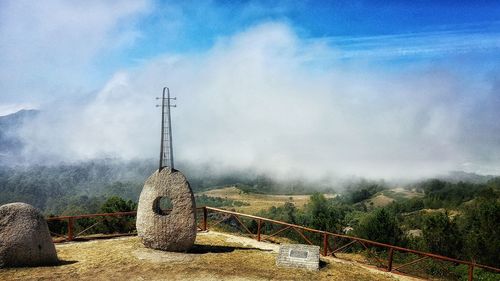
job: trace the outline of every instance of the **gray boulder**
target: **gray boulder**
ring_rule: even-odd
[[[158,170],[150,176],[145,183],[139,199],[136,224],[138,235],[146,247],[156,249],[181,252],[186,251],[192,247],[196,238],[196,210],[194,196],[186,177],[181,172],[167,168],[163,168],[158,174]],[[166,212],[160,208],[160,201],[165,197],[170,200],[173,209],[169,212]]]
[[[12,203],[0,206],[0,268],[7,267],[50,265],[57,264],[58,260],[56,250],[49,232],[47,224],[41,213],[31,205],[23,203]]]

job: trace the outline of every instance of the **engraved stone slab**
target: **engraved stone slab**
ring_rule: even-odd
[[[286,267],[303,268],[313,270],[319,270],[319,252],[320,248],[319,246],[299,244],[282,244],[280,246],[279,253],[277,257],[276,262],[277,266],[282,267]]]
[[[307,259],[308,255],[309,252],[307,251],[292,249],[291,248],[289,255],[290,258],[293,259]]]
[[[150,176],[145,183],[139,199],[136,224],[138,235],[146,247],[156,249],[181,252],[186,251],[193,246],[196,236],[196,212],[194,196],[187,180],[181,172],[168,168],[164,168],[158,174],[158,170]],[[160,201],[168,198],[172,205],[172,209],[169,213],[160,208]]]

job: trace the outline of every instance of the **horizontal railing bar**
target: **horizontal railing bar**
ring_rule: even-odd
[[[137,211],[130,211],[128,212],[123,212],[105,213],[91,214],[87,214],[71,216],[65,216],[47,217],[46,219],[47,221],[66,220],[70,218],[76,219],[87,218],[111,216],[121,216],[132,215],[136,215]],[[203,210],[204,207],[198,207],[195,209],[199,210]],[[169,209],[165,211],[171,211],[171,209]]]
[[[68,220],[67,219],[71,218],[75,219],[90,218],[97,217],[116,216],[136,215],[136,211],[131,211],[129,212],[122,212],[110,213],[92,214],[88,214],[72,216],[68,216],[50,217],[46,218],[47,221]]]

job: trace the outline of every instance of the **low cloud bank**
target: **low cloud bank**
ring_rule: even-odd
[[[162,86],[169,86],[179,105],[173,109],[174,151],[177,161],[201,167],[208,164],[215,171],[250,171],[283,179],[304,177],[312,179],[357,176],[392,179],[399,178],[409,179],[445,173],[451,169],[483,173],[500,173],[500,97],[500,81],[493,75],[487,78],[470,77],[435,66],[408,67],[398,72],[366,62],[338,60],[321,61],[322,57],[342,57],[341,51],[319,41],[301,40],[288,24],[271,22],[258,25],[234,36],[222,38],[207,52],[184,55],[169,54],[149,60],[134,68],[119,71],[99,90],[83,99],[48,104],[38,119],[23,128],[22,135],[27,144],[24,154],[30,159],[73,161],[106,157],[117,157],[127,159],[156,157],[159,150],[160,111],[155,106],[155,97],[161,95]]]

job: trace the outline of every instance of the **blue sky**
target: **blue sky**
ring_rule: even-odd
[[[293,26],[295,30],[302,38],[319,39],[328,39],[333,45],[338,37],[339,45],[347,50],[360,47],[369,48],[352,42],[357,40],[379,46],[385,45],[386,35],[391,40],[399,45],[408,46],[412,42],[404,42],[408,38],[412,38],[422,44],[434,45],[431,40],[438,36],[450,45],[447,54],[439,53],[440,57],[445,56],[453,56],[464,51],[456,46],[456,42],[446,39],[464,39],[461,43],[474,36],[483,35],[496,42],[486,44],[486,50],[466,49],[472,53],[495,56],[498,51],[498,35],[500,31],[500,4],[496,1],[187,1],[180,4],[156,1],[152,12],[138,19],[138,27],[142,35],[133,47],[126,50],[118,61],[127,61],[152,57],[165,52],[194,52],[208,49],[222,36],[229,36],[260,22],[271,21],[285,22]],[[417,56],[409,54],[404,57],[411,59]],[[398,59],[398,54],[393,56],[385,59]],[[490,52],[492,48],[497,52]]]
[[[500,1],[127,1],[18,1],[0,2],[0,116],[24,108],[39,108],[44,112],[37,121],[22,129],[29,159],[51,159],[67,161],[105,157],[131,158],[156,157],[158,118],[154,98],[166,84],[179,99],[174,115],[176,157],[180,162],[212,165],[224,170],[248,169],[283,177],[305,175],[314,178],[352,175],[387,178],[413,178],[456,170],[500,174]]]
[[[396,71],[402,67],[424,65],[438,61],[452,65],[458,64],[474,73],[495,70],[499,62],[500,38],[500,4],[496,1],[184,1],[131,1],[103,3],[92,1],[77,4],[64,1],[50,0],[33,5],[28,1],[4,1],[1,5],[0,19],[2,23],[1,59],[7,72],[10,65],[24,65],[24,60],[47,64],[51,58],[41,59],[37,53],[46,51],[50,57],[60,54],[54,38],[54,29],[61,29],[60,40],[69,42],[60,48],[66,56],[61,63],[66,67],[72,59],[85,66],[86,88],[97,89],[118,70],[139,65],[143,62],[165,54],[188,54],[204,52],[210,49],[222,38],[231,36],[263,22],[279,22],[288,24],[301,39],[319,42],[341,50],[340,54],[328,57],[318,56],[310,58],[323,64],[336,63],[340,60],[359,60],[365,63],[375,62],[374,67],[390,67]],[[94,41],[102,40],[107,45],[90,45],[80,60],[76,59],[80,50],[70,51],[73,46],[85,44],[86,34]],[[4,93],[12,103],[24,102],[12,97],[20,94],[15,88]],[[39,31],[29,25],[38,23],[49,28]],[[2,79],[6,89],[10,88],[9,79]],[[100,30],[92,31],[91,26],[100,24]],[[90,28],[82,28],[87,22],[91,24]],[[80,38],[73,37],[83,31]],[[41,38],[46,33],[50,34],[45,38]],[[77,64],[77,71],[82,71]],[[26,63],[28,70],[31,65]]]

